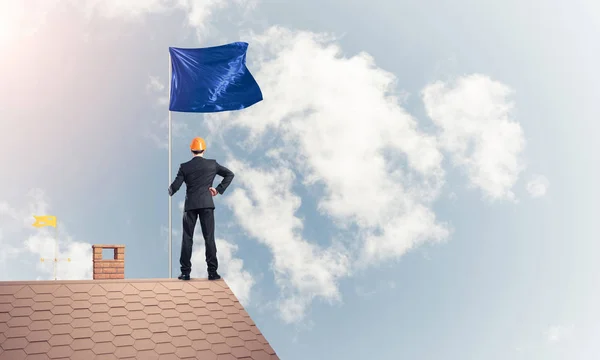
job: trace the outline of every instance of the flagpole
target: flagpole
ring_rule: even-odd
[[[54,280],[57,280],[57,270],[56,270],[58,258],[58,227],[56,223],[55,225],[55,249],[54,268]]]
[[[169,257],[169,278],[172,278],[172,198],[169,194],[168,211],[168,235]],[[169,108],[168,119],[168,164],[169,170],[168,172],[169,180],[168,184],[170,185],[172,177],[172,150],[171,125],[172,121],[171,112]],[[172,69],[171,60],[171,56],[169,52],[169,76],[168,80],[169,98],[170,100],[171,86]]]

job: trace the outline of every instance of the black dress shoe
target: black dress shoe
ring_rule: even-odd
[[[190,275],[188,274],[182,274],[177,278],[180,280],[190,280]]]
[[[221,279],[221,277],[218,273],[214,272],[216,273],[212,273],[208,275],[208,279],[211,280],[217,280]]]

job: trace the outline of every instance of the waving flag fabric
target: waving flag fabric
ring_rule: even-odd
[[[32,225],[33,226],[37,228],[48,226],[56,227],[56,217],[54,216],[38,216],[34,215],[35,221]]]
[[[248,44],[244,42],[236,42],[229,44],[205,48],[190,48],[190,49],[170,47],[169,51],[171,56],[172,70],[170,100],[169,111],[204,113],[241,110],[263,100],[261,89],[249,71],[246,66],[246,55]]]

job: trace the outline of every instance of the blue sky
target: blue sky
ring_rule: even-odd
[[[596,359],[600,332],[597,205],[598,95],[598,6],[581,1],[566,2],[398,1],[270,1],[266,0],[158,1],[15,1],[0,4],[0,161],[0,280],[52,279],[52,265],[39,263],[39,257],[53,257],[53,232],[32,228],[33,215],[52,214],[58,217],[60,255],[74,260],[59,266],[60,279],[91,279],[91,244],[126,244],[126,278],[167,278],[167,113],[168,47],[204,47],[236,41],[249,41],[248,66],[263,89],[264,101],[244,111],[211,115],[173,113],[173,171],[189,157],[188,142],[197,135],[207,138],[209,156],[237,173],[225,196],[216,198],[217,239],[222,274],[282,359]],[[183,192],[173,198],[173,275],[178,274]],[[202,240],[195,247],[193,276],[205,276]]]

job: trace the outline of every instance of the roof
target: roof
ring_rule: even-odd
[[[162,360],[177,359],[254,359],[279,359],[273,350],[224,280],[193,279],[187,282],[174,279],[120,279],[115,280],[61,281],[0,282],[0,360],[39,359],[158,359]]]

